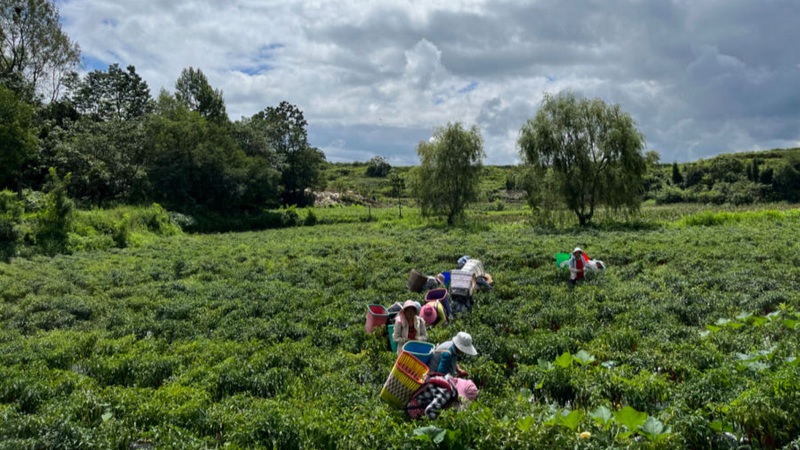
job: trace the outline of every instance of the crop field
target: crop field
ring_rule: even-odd
[[[179,235],[149,240],[133,248],[80,252],[67,256],[20,258],[0,264],[0,448],[282,448],[470,448],[800,448],[800,209],[672,214],[662,210],[645,226],[579,229],[535,227],[518,213],[497,212],[497,219],[454,228],[425,224],[411,208],[397,221],[397,208],[372,210],[373,221],[342,223],[318,213],[318,225],[254,232],[206,235]],[[367,335],[364,328],[366,305],[424,298],[405,287],[410,269],[432,275],[452,268],[464,254],[480,259],[496,283],[493,291],[477,293],[475,308],[448,325],[429,329],[429,341],[442,342],[461,330],[471,333],[480,355],[460,361],[482,392],[466,411],[445,410],[438,420],[411,420],[378,398],[394,360],[383,330]],[[607,270],[572,288],[566,271],[555,267],[553,255],[577,246],[609,265]]]

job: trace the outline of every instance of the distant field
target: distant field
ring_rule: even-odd
[[[577,229],[567,213],[542,226],[523,206],[494,210],[488,203],[471,211],[468,224],[450,229],[420,218],[417,210],[404,208],[401,221],[395,208],[315,208],[320,225],[244,233],[189,235],[144,240],[138,247],[0,262],[0,448],[518,448],[734,448],[739,443],[758,448],[800,446],[800,249],[797,239],[800,213],[787,205],[732,211],[648,206],[629,224],[598,218],[598,228]],[[394,360],[381,334],[364,334],[365,305],[423,298],[406,290],[407,274],[412,268],[431,275],[450,268],[463,253],[482,260],[496,282],[494,291],[478,294],[475,309],[449,326],[431,329],[430,340],[440,343],[462,329],[472,334],[480,355],[462,363],[482,390],[478,401],[465,412],[446,411],[437,421],[410,421],[377,398]],[[567,273],[555,267],[553,255],[577,247],[608,264],[608,271],[573,289],[567,285]]]

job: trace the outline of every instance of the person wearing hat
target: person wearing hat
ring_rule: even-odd
[[[428,378],[425,384],[414,396],[408,404],[406,409],[412,418],[419,418],[424,413],[429,419],[436,419],[443,408],[454,406],[466,406],[466,403],[476,400],[479,392],[474,382],[470,380],[446,376],[433,376]]]
[[[568,261],[568,265],[570,273],[570,280],[573,286],[577,284],[577,282],[584,279],[585,275],[585,260],[584,253],[580,247],[576,247],[573,251],[569,260]]]
[[[468,375],[458,364],[458,358],[464,354],[474,356],[479,354],[472,343],[472,336],[465,332],[459,332],[452,340],[441,343],[435,349],[429,361],[428,366],[431,371],[443,374],[449,374],[452,376],[464,377]]]
[[[427,341],[426,325],[424,319],[418,315],[421,308],[420,303],[413,300],[408,300],[403,303],[403,307],[400,313],[396,315],[393,335],[393,339],[397,344],[397,349],[398,355],[402,350],[403,345],[410,340]]]

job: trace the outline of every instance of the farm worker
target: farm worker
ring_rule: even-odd
[[[478,390],[474,382],[470,380],[452,377],[450,375],[429,377],[424,386],[420,388],[408,404],[406,409],[412,418],[419,418],[424,413],[429,419],[436,419],[443,409],[461,404],[463,405],[476,399],[478,395]]]
[[[581,248],[577,247],[573,251],[571,256],[568,262],[570,273],[570,278],[572,285],[576,285],[578,281],[583,280],[585,276],[585,265],[584,254]]]
[[[403,346],[407,341],[412,340],[427,341],[427,335],[425,321],[419,315],[420,307],[419,303],[412,300],[408,300],[404,302],[402,310],[396,317],[393,335],[393,339],[397,344],[398,355],[401,351]]]
[[[471,335],[465,332],[459,332],[451,341],[447,341],[440,344],[436,347],[429,361],[428,366],[432,372],[436,372],[442,374],[449,374],[453,376],[465,377],[469,374],[458,365],[458,359],[461,355],[465,354],[473,356],[478,353],[473,345]]]

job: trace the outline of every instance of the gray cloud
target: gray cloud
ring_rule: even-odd
[[[725,152],[800,146],[800,48],[793,43],[800,41],[800,4],[794,0],[726,0],[686,1],[597,0],[590,2],[486,0],[387,0],[370,4],[350,1],[308,2],[297,0],[278,2],[244,1],[217,2],[141,0],[133,3],[104,0],[62,0],[59,4],[65,30],[79,43],[88,62],[134,64],[156,94],[161,87],[171,90],[183,67],[200,67],[215,87],[223,90],[231,118],[246,117],[286,99],[302,108],[309,122],[311,143],[323,149],[330,160],[365,160],[380,154],[399,164],[416,164],[415,143],[428,137],[434,128],[456,121],[480,126],[486,143],[487,163],[510,164],[516,161],[515,139],[522,124],[536,113],[544,92],[572,91],[618,104],[635,118],[650,147],[660,152],[664,161],[685,161]]]

